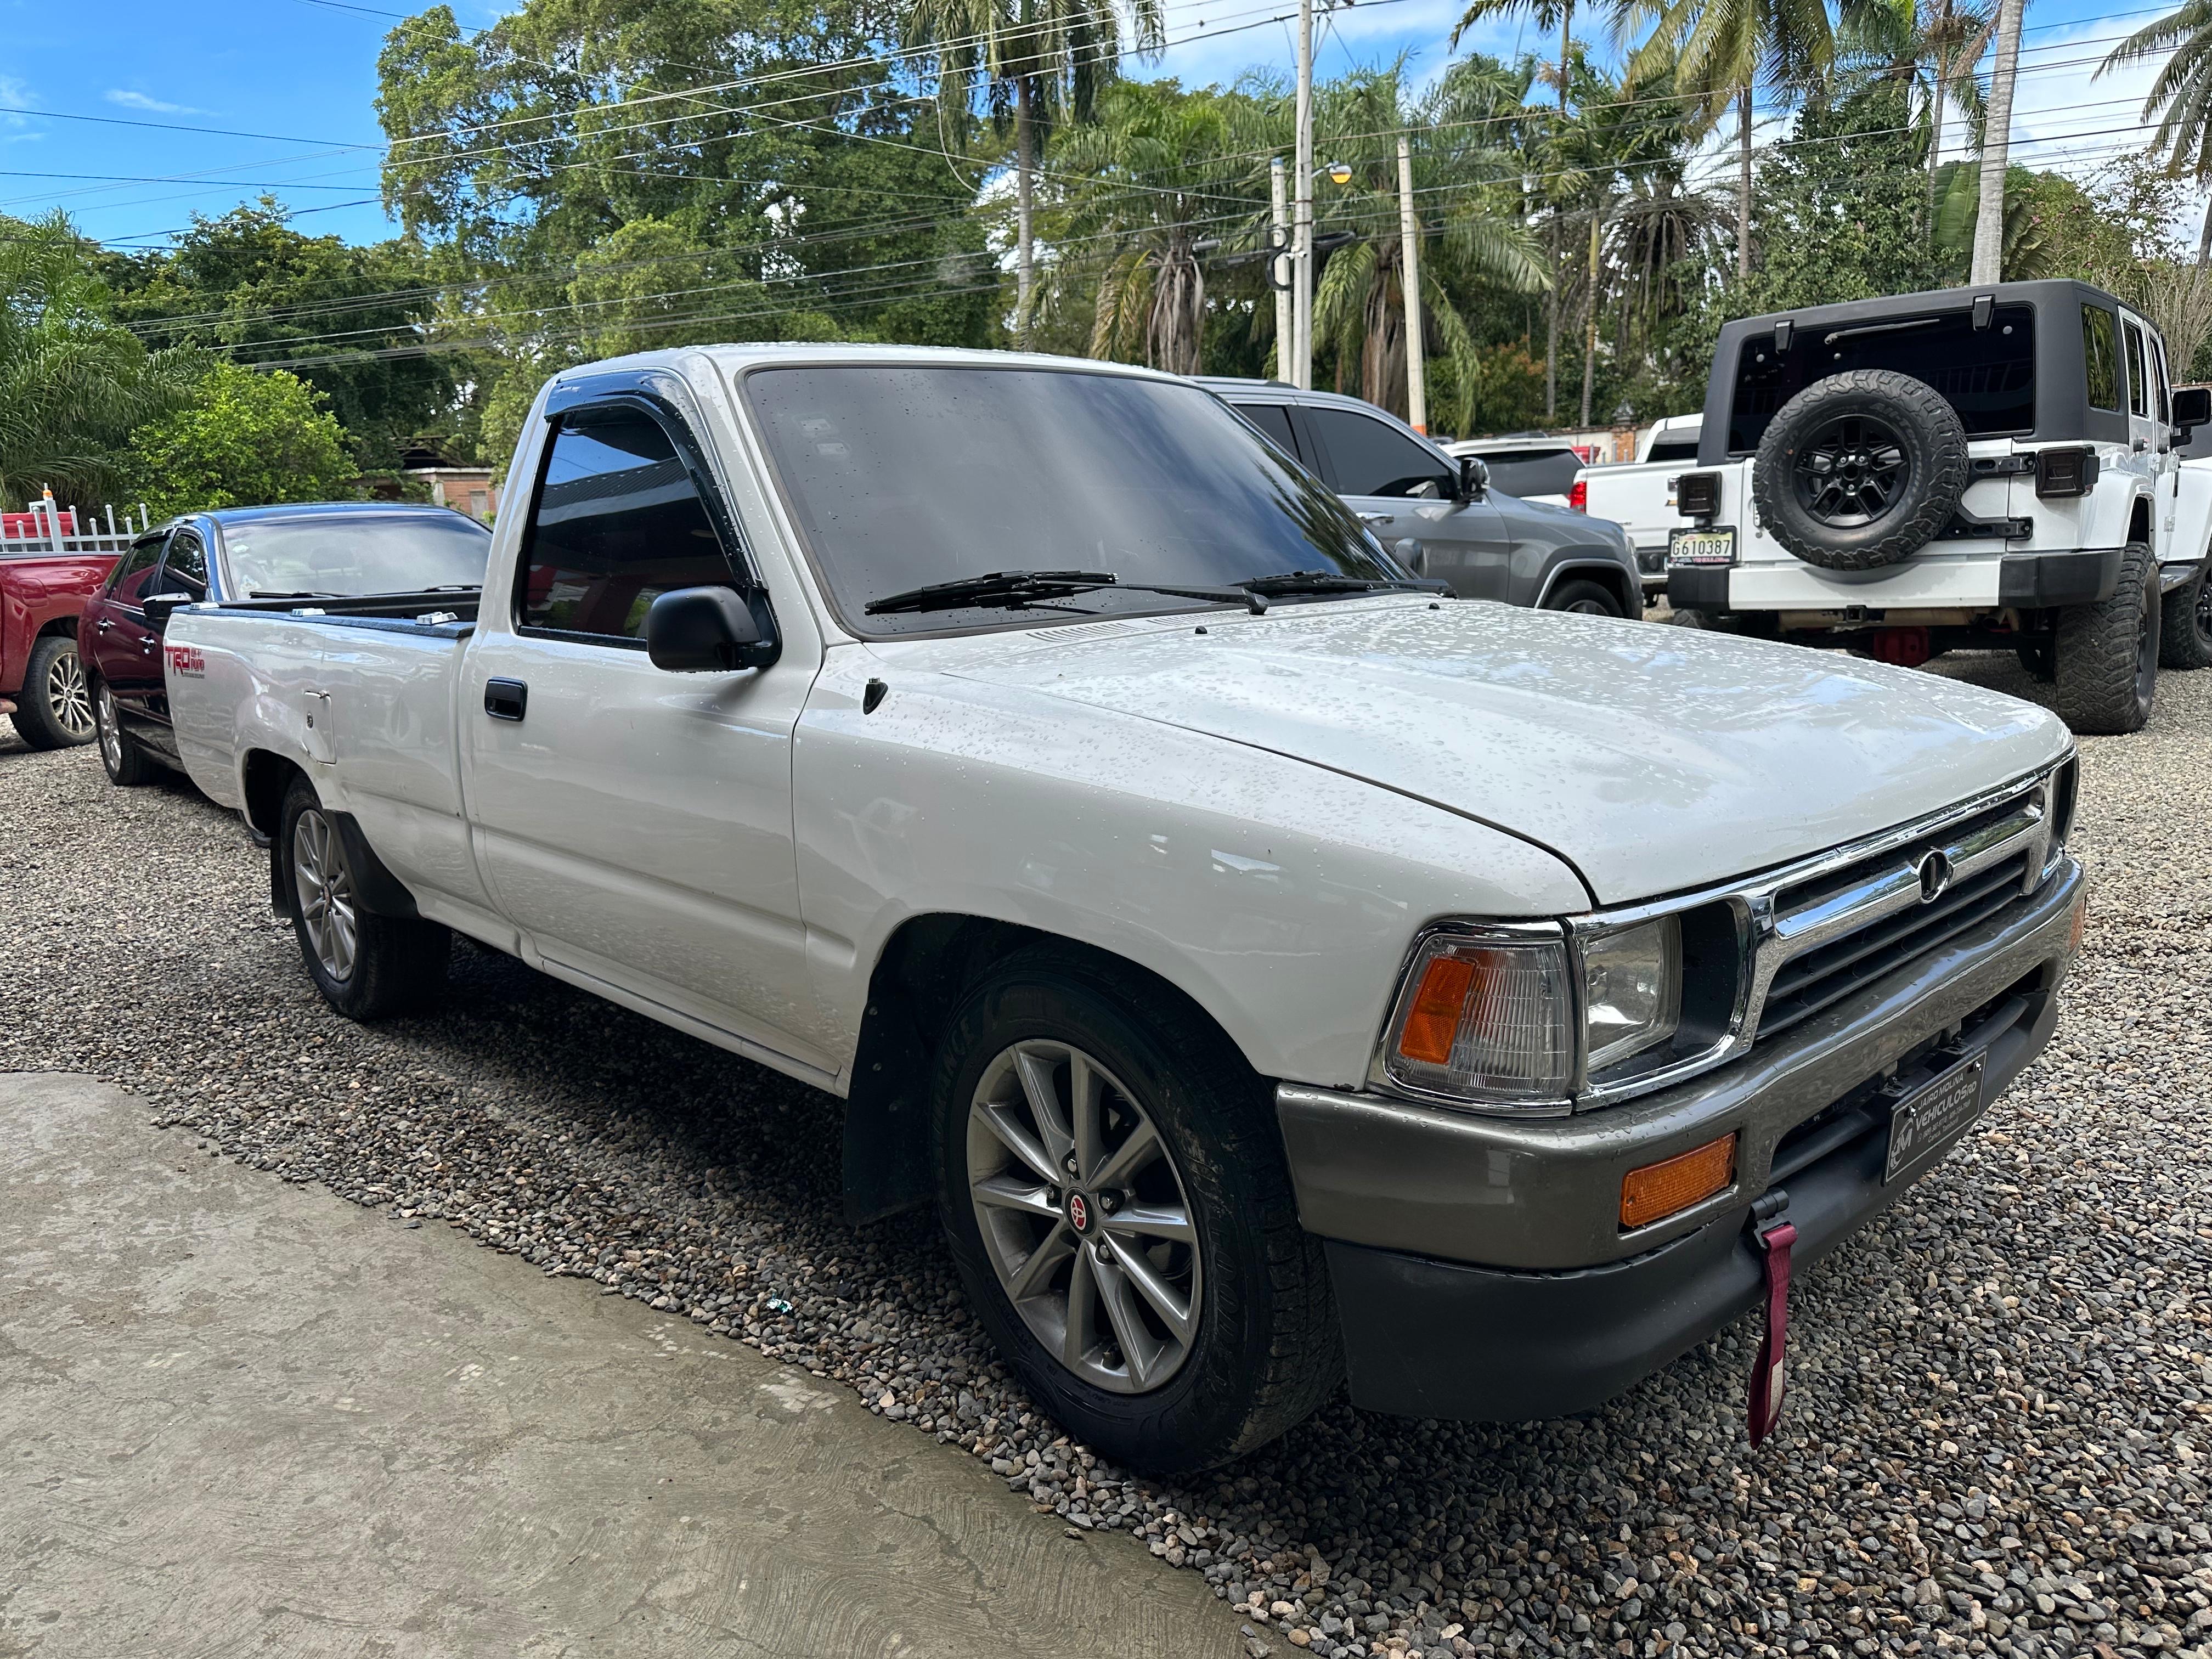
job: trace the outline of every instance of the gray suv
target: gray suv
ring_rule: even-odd
[[[1201,376],[1198,381],[1319,477],[1358,512],[1380,540],[1419,574],[1444,580],[1460,598],[1492,599],[1520,605],[1628,617],[1642,615],[1640,580],[1627,533],[1610,521],[1522,500],[1488,487],[1486,469],[1479,459],[1455,459],[1385,411],[1357,398],[1254,380]]]

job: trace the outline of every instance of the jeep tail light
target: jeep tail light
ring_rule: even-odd
[[[1576,1063],[1575,1005],[1566,945],[1560,939],[1508,939],[1441,932],[1425,939],[1401,986],[1382,1060],[1391,1079],[1428,1092],[1504,1106],[1560,1103],[1569,1095]]]
[[[1624,1230],[1645,1226],[1680,1212],[1725,1189],[1732,1182],[1737,1135],[1734,1132],[1673,1158],[1631,1170],[1623,1178],[1620,1209],[1620,1222]]]
[[[1691,518],[1711,518],[1720,512],[1720,475],[1711,472],[1692,472],[1681,475],[1677,482],[1676,498],[1679,514]]]
[[[1587,481],[1578,477],[1571,485],[1567,495],[1567,504],[1572,510],[1587,513]]]
[[[2081,497],[2094,492],[2100,471],[2098,453],[2089,446],[2078,446],[2040,450],[2036,454],[2036,494],[2041,499]]]

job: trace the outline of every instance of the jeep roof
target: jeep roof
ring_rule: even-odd
[[[2090,404],[2085,353],[2084,311],[2101,311],[2112,319],[2109,341],[2118,341],[2122,301],[2090,283],[2051,279],[1959,288],[1776,313],[1729,322],[1719,332],[1709,382],[1698,464],[1715,466],[1753,453],[1769,420],[1791,396],[1825,375],[1853,368],[1888,368],[1911,374],[1936,387],[1958,410],[1970,438],[2031,437],[2038,441],[2129,442],[2124,390],[2109,410]],[[2124,387],[2124,364],[2114,362],[2115,384]]]

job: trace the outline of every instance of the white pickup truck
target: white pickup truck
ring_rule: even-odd
[[[1108,363],[890,348],[726,347],[633,358],[562,374],[529,416],[482,595],[191,605],[167,617],[166,660],[180,750],[196,781],[271,846],[273,887],[316,985],[340,1013],[364,1018],[434,996],[451,931],[842,1098],[848,1209],[855,1220],[933,1200],[977,1312],[1045,1410],[1114,1458],[1158,1469],[1204,1467],[1280,1434],[1348,1379],[1355,1402],[1389,1412],[1513,1420],[1590,1409],[1787,1285],[1786,1262],[1832,1249],[1926,1170],[2045,1042],[2082,923],[2082,875],[2063,847],[2075,788],[2071,740],[2025,702],[1873,663],[1639,623],[1451,600],[1406,577],[1340,501],[1196,386]]]
[[[1647,600],[1666,590],[1667,555],[1671,532],[1681,524],[1676,511],[1675,483],[1680,473],[1697,465],[1703,416],[1689,415],[1661,418],[1640,435],[1634,462],[1581,468],[1571,489],[1567,504],[1592,516],[1618,522],[1627,531]]]

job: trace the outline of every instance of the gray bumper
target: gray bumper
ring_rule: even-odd
[[[1901,969],[1856,999],[1707,1076],[1650,1097],[1573,1117],[1521,1121],[1474,1116],[1380,1098],[1285,1085],[1278,1089],[1279,1112],[1304,1226],[1327,1240],[1356,1401],[1376,1410],[1511,1420],[1585,1410],[1634,1383],[1753,1304],[1759,1274],[1742,1234],[1750,1205],[1775,1185],[1789,1191],[1803,1259],[1816,1259],[1896,1199],[1911,1181],[1881,1182],[1889,1106],[1880,1084],[1893,1070],[1907,1084],[1962,1052],[1984,1054],[1984,1104],[1993,1099],[2048,1041],[2082,876],[2070,859],[2031,901]],[[1735,1184],[1674,1218],[1625,1233],[1617,1222],[1622,1176],[1732,1131],[1739,1134]]]

